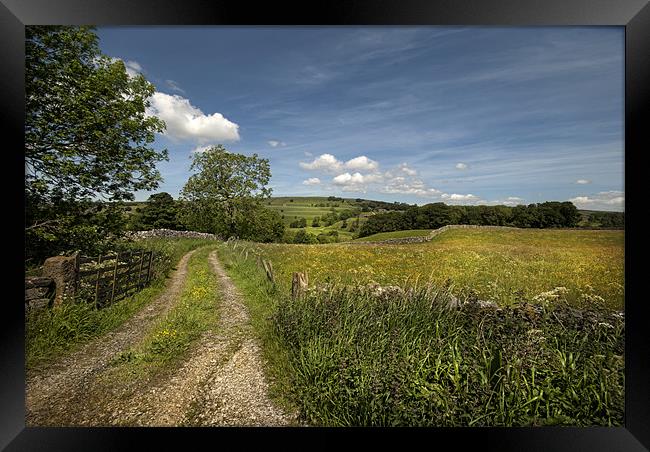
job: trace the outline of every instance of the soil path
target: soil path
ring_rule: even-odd
[[[260,348],[254,337],[247,310],[241,299],[241,295],[225,272],[214,251],[208,255],[211,267],[219,279],[220,304],[218,328],[203,335],[181,367],[167,380],[149,388],[143,395],[131,401],[130,406],[115,414],[114,423],[124,425],[155,426],[279,426],[293,424],[295,416],[287,415],[268,398],[268,385],[264,375]]]
[[[36,375],[27,382],[27,408],[26,425],[31,426],[99,426],[110,425],[133,426],[270,426],[295,425],[296,416],[284,413],[268,398],[268,385],[264,375],[260,348],[255,338],[246,307],[242,303],[240,293],[225,272],[214,251],[209,256],[209,262],[218,279],[219,315],[218,328],[204,334],[194,345],[187,356],[177,368],[170,369],[153,379],[137,379],[129,384],[105,377],[111,374],[109,364],[111,359],[141,341],[155,320],[165,315],[179,298],[187,276],[187,263],[193,251],[183,257],[165,292],[157,299],[116,330],[82,348],[48,369],[46,374]]]
[[[26,383],[26,426],[35,426],[92,425],[95,411],[102,408],[89,403],[88,394],[92,389],[95,377],[103,371],[117,354],[140,341],[157,318],[165,315],[178,299],[187,277],[187,263],[194,251],[190,251],[182,257],[165,290],[157,299],[147,305],[114,331],[96,339],[54,364],[48,367],[46,372],[40,372],[30,377]]]

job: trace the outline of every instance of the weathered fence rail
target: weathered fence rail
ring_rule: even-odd
[[[120,253],[109,255],[100,255],[95,257],[77,256],[76,261],[75,294],[87,298],[93,298],[96,305],[101,307],[122,299],[140,290],[150,282],[152,274],[153,252],[148,251]]]

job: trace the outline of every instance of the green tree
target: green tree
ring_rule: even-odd
[[[176,202],[169,193],[161,192],[150,196],[145,205],[135,216],[133,220],[132,229],[146,230],[163,228],[164,229],[182,230],[183,228],[178,219],[178,207]]]
[[[271,175],[268,159],[259,158],[257,154],[247,156],[228,152],[221,144],[210,148],[203,152],[194,154],[190,169],[194,171],[181,191],[182,205],[180,211],[180,219],[189,229],[221,235],[225,237],[242,235],[241,225],[247,223],[247,218],[260,214],[264,208],[262,204],[264,199],[270,197],[271,189],[266,187]]]
[[[290,223],[290,227],[293,228],[304,228],[307,226],[307,222],[306,218],[300,218]]]
[[[59,26],[27,26],[26,31],[26,61],[25,72],[26,94],[25,138],[26,253],[28,257],[39,259],[51,253],[77,249],[88,250],[97,245],[96,238],[112,233],[119,235],[125,221],[106,221],[99,212],[119,212],[119,205],[106,207],[96,200],[113,201],[133,200],[133,191],[155,189],[161,179],[156,163],[167,158],[167,151],[152,149],[155,133],[164,131],[164,122],[145,113],[155,88],[141,74],[131,78],[126,72],[124,64],[101,53],[93,27]]]
[[[312,234],[308,232],[304,229],[300,229],[293,237],[293,243],[302,244],[312,244],[317,243],[317,237]]]
[[[281,241],[285,231],[285,226],[279,214],[274,210],[263,208],[254,208],[251,210],[255,214],[238,217],[237,234],[242,239],[258,242],[277,242]]]

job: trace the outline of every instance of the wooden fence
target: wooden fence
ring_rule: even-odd
[[[153,264],[153,251],[139,251],[92,257],[78,255],[76,259],[76,270],[75,293],[83,298],[94,299],[96,307],[102,307],[131,295],[140,290],[149,283],[152,277]]]

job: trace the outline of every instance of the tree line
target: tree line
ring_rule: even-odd
[[[371,216],[361,227],[359,233],[360,237],[368,236],[376,233],[415,229],[433,229],[452,224],[503,226],[510,226],[524,228],[571,228],[589,224],[581,224],[582,217],[577,208],[570,202],[559,202],[553,201],[512,207],[502,205],[492,206],[481,205],[477,206],[459,206],[436,203],[411,207],[401,212],[390,212]],[[616,212],[597,212],[588,217],[588,222],[593,216],[593,221],[598,221],[599,227],[623,227],[625,214]]]

